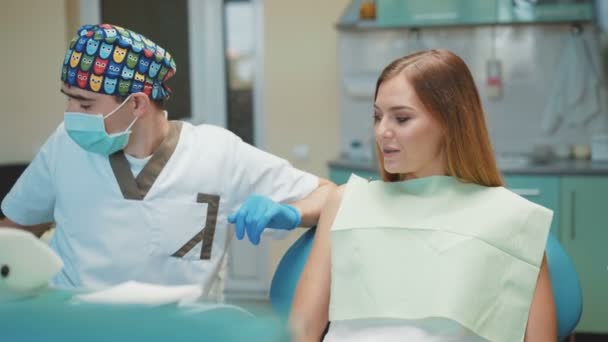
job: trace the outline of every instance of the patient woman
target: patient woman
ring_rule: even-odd
[[[496,165],[478,93],[471,73],[461,58],[446,50],[431,50],[406,56],[394,61],[383,70],[377,82],[373,115],[375,136],[381,181],[370,181],[354,176],[331,197],[321,216],[310,255],[297,287],[290,319],[296,341],[400,341],[436,341],[555,342],[557,338],[555,309],[544,250],[552,216],[552,211],[524,199],[505,189]],[[328,321],[332,322],[323,338]]]

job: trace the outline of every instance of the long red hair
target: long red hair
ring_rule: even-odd
[[[377,81],[374,99],[376,99],[380,85],[385,81],[397,77],[406,77],[415,90],[418,97],[427,110],[444,130],[444,149],[446,164],[446,173],[463,181],[488,186],[503,186],[503,181],[497,166],[488,132],[479,94],[469,68],[461,58],[447,50],[438,49],[419,52],[402,57],[389,64],[382,72]],[[390,174],[385,170],[381,150],[376,146],[379,169],[382,180],[392,182],[405,179],[405,174]]]

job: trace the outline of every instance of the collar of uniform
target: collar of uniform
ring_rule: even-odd
[[[182,123],[178,121],[170,121],[170,126],[168,134],[154,153],[137,177],[134,177],[131,171],[129,163],[122,150],[115,153],[109,156],[109,161],[118,184],[125,199],[139,200],[143,200],[165,166],[173,154],[177,145],[182,127]]]

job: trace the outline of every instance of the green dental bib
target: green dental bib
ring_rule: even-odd
[[[552,218],[552,212],[520,197],[502,187],[488,187],[464,183],[447,176],[436,176],[391,183],[378,181],[370,182],[352,175],[344,192],[342,203],[335,219],[331,234],[332,256],[331,290],[329,316],[331,321],[359,319],[388,318],[409,320],[440,317],[454,320],[478,335],[493,342],[523,341],[529,311]]]

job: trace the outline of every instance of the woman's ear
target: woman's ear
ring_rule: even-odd
[[[151,104],[149,97],[142,92],[132,94],[133,115],[137,117],[137,118],[141,118],[146,115],[150,108]]]

